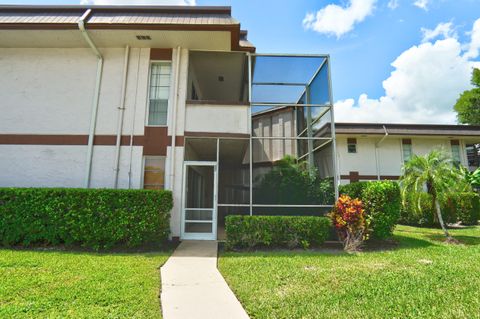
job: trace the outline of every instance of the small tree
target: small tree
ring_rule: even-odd
[[[351,252],[358,251],[364,242],[368,237],[370,221],[363,207],[362,201],[358,199],[353,199],[346,195],[342,195],[337,201],[333,210],[328,216],[330,217],[340,239],[343,243],[345,251]]]
[[[474,87],[473,89],[464,91],[460,96],[455,104],[454,109],[457,113],[458,120],[460,123],[474,125],[480,125],[480,69],[474,69],[472,73],[472,77],[471,82]]]
[[[421,210],[420,201],[422,192],[426,191],[432,198],[436,218],[445,234],[448,242],[456,242],[450,235],[443,220],[440,203],[440,198],[445,198],[447,194],[458,189],[461,185],[465,185],[465,181],[460,170],[455,167],[452,159],[447,153],[442,150],[434,150],[424,156],[415,156],[403,166],[404,175],[401,179],[402,194],[405,201],[408,195],[412,196],[413,200],[418,201],[418,209]]]

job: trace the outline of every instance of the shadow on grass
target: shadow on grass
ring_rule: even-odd
[[[480,245],[480,237],[476,236],[456,235],[452,235],[452,237],[460,242],[460,244],[465,244],[463,245],[471,246]],[[434,234],[427,235],[431,240],[439,242],[445,242],[446,238],[444,235]]]
[[[286,249],[267,247],[259,247],[251,250],[245,249],[241,249],[230,251],[226,251],[221,245],[219,250],[221,254],[226,254],[233,257],[258,257],[275,255],[275,257],[284,257],[307,256],[319,255],[326,256],[355,256],[355,254],[350,254],[345,252],[341,243],[336,244],[327,244],[307,250],[299,249]],[[395,235],[393,239],[381,241],[377,240],[368,241],[363,248],[362,253],[366,254],[390,251],[396,251],[404,249],[421,249],[436,245],[435,244],[427,240],[400,235]]]

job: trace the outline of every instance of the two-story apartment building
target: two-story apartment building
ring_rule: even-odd
[[[328,204],[260,202],[255,200],[256,182],[271,170],[267,154],[275,150],[307,161],[311,167],[321,163],[331,168],[321,176],[338,179],[333,158],[335,146],[329,60],[328,55],[298,55],[258,54],[228,7],[106,6],[0,6],[0,146],[0,187],[58,187],[171,189],[174,196],[174,208],[171,214],[171,236],[186,239],[216,239],[225,215],[233,213],[255,214],[271,208],[305,207],[318,212]],[[265,136],[255,121],[255,114],[285,107],[294,108],[295,122]],[[278,117],[279,123],[287,123],[289,119]],[[328,132],[319,130],[326,125],[331,128]]]

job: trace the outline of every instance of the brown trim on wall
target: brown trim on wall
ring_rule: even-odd
[[[347,138],[347,144],[357,144],[357,139],[355,138]]]
[[[410,145],[412,144],[412,140],[410,139],[402,139],[402,144],[405,145]]]
[[[81,146],[88,144],[88,135],[44,135],[22,134],[0,134],[0,145],[49,145],[66,146],[70,145]],[[143,146],[144,151],[144,155],[166,155],[167,146],[171,146],[171,136],[168,136],[166,127],[145,127],[145,135],[137,135],[133,136],[133,141],[132,145],[137,146]],[[94,145],[101,146],[116,146],[117,135],[96,135],[94,138]],[[130,136],[125,135],[121,137],[121,145],[126,146],[130,145]],[[176,136],[176,146],[180,147],[184,146],[184,136]]]
[[[353,182],[357,182],[363,180],[377,180],[377,176],[375,175],[360,175],[359,172],[355,171],[351,171],[350,170],[349,175],[342,175],[341,174],[340,179],[345,180],[349,180],[351,184]],[[391,175],[381,175],[379,180],[398,180],[401,176]]]
[[[88,135],[43,135],[21,134],[0,134],[0,144],[5,145],[87,145],[88,141]]]
[[[174,51],[170,48],[165,49],[163,48],[151,48],[150,51],[150,60],[172,60],[172,51]]]
[[[452,145],[460,145],[459,140],[451,140],[450,143]]]
[[[185,146],[184,145],[184,143],[185,137],[183,136],[176,136],[175,138],[175,142],[176,146],[181,147]],[[171,142],[170,145],[168,146],[171,146]],[[171,137],[170,138],[171,140]]]
[[[220,133],[214,132],[199,132],[185,131],[185,134],[184,132],[185,137],[195,137],[216,138],[250,138],[250,134],[232,133],[224,133],[218,132]]]

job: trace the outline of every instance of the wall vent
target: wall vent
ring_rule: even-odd
[[[136,38],[139,40],[151,40],[151,37],[148,35],[136,35]]]

